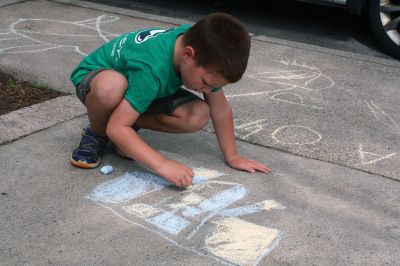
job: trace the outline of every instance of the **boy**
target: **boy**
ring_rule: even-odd
[[[72,165],[83,168],[94,168],[100,164],[100,153],[108,141],[108,137],[115,145],[119,154],[137,161],[178,187],[185,187],[192,184],[193,170],[178,161],[168,160],[145,143],[136,132],[140,128],[173,133],[186,133],[198,131],[205,126],[211,116],[218,142],[227,164],[232,168],[252,172],[259,171],[267,174],[271,169],[259,162],[238,156],[233,127],[233,117],[232,112],[221,87],[240,80],[247,66],[250,48],[249,34],[237,19],[227,14],[215,13],[203,18],[193,26],[185,25],[167,30],[153,29],[127,33],[105,44],[84,59],[71,74],[71,80],[77,88],[77,95],[87,108],[90,127],[84,130],[79,147],[73,151],[70,161]],[[188,89],[204,94],[204,100],[187,90],[180,88],[183,84]]]

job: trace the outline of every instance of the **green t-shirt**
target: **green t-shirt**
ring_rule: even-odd
[[[173,66],[173,60],[176,38],[190,28],[190,25],[183,25],[178,27],[165,30],[159,29],[147,29],[135,32],[130,32],[122,35],[101,46],[89,55],[85,57],[72,73],[70,78],[75,87],[93,70],[101,68],[112,69],[117,71],[125,76],[128,81],[128,87],[124,95],[124,97],[137,112],[144,113],[153,100],[166,97],[176,92],[183,84],[181,78],[176,75]]]

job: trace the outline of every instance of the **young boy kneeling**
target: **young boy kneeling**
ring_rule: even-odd
[[[193,26],[185,25],[165,30],[159,29],[148,29],[124,34],[103,45],[85,58],[71,74],[71,80],[76,87],[78,97],[87,108],[90,127],[84,130],[79,146],[73,151],[70,161],[74,166],[85,168],[94,168],[100,164],[100,153],[109,140],[115,144],[120,155],[136,160],[178,187],[190,186],[194,174],[191,168],[179,162],[167,159],[144,142],[136,132],[141,128],[172,133],[186,133],[199,131],[206,125],[211,117],[218,141],[226,162],[231,168],[253,172],[257,171],[268,173],[270,169],[259,162],[242,157],[237,152],[232,111],[224,95],[222,87],[241,79],[247,66],[250,48],[249,34],[239,20],[227,14],[215,13],[204,17]],[[204,100],[192,93],[187,90],[192,90],[204,94]],[[188,89],[181,89],[182,84]]]

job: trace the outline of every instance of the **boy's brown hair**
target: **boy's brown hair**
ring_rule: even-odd
[[[183,34],[183,42],[185,46],[191,46],[195,51],[195,59],[199,65],[209,71],[215,72],[223,77],[230,83],[236,82],[242,78],[247,66],[250,48],[250,40],[249,33],[238,19],[230,15],[223,13],[214,13],[204,17],[195,24],[187,31]]]

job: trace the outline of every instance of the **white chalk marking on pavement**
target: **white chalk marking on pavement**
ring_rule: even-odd
[[[15,45],[0,49],[0,53],[14,54],[19,53],[26,53],[41,52],[53,49],[62,48],[70,48],[82,55],[88,55],[79,50],[79,46],[71,45],[61,45],[39,40],[39,39],[28,36],[27,34],[38,34],[51,36],[94,37],[101,37],[106,42],[110,41],[105,35],[113,37],[118,36],[118,34],[111,33],[100,29],[100,25],[102,24],[119,20],[119,18],[114,16],[109,16],[109,20],[104,14],[95,19],[91,19],[75,22],[42,18],[21,18],[11,24],[7,30],[9,32],[0,32],[1,35],[10,34],[16,35],[20,38],[24,38],[27,40],[35,42],[37,44],[21,45]],[[44,32],[28,30],[17,29],[18,23],[31,22],[37,22],[62,23],[68,25],[81,26],[79,27],[91,29],[97,32],[97,34],[78,34],[64,33]],[[36,47],[33,49],[27,50],[28,47]],[[39,46],[52,46],[50,47],[41,47]],[[94,24],[94,26],[90,26],[89,24]],[[92,21],[94,23],[87,23]],[[1,31],[5,31],[3,28]],[[12,37],[15,39],[18,37]]]
[[[98,17],[93,18],[80,21],[73,22],[74,24],[85,25],[92,25],[90,24],[96,25]],[[101,22],[104,24],[105,23],[114,22],[119,20],[120,18],[116,16],[107,15],[109,16],[102,15],[103,18]]]
[[[101,24],[101,20],[107,15],[102,15],[98,17],[97,16],[95,27],[98,34],[105,42],[108,42],[109,40],[103,33],[100,28]]]
[[[10,38],[6,38],[0,39],[0,41],[12,40],[21,39],[24,37],[12,37]]]
[[[315,106],[304,104],[304,102],[302,96],[296,93],[286,92],[280,92],[282,93],[278,93],[271,96],[271,99],[274,100],[291,104],[294,104],[303,107],[309,107],[315,109],[321,110],[325,110],[325,109]],[[289,100],[282,98],[277,97],[277,96],[281,96],[284,95],[292,95],[298,98],[299,102]]]
[[[308,91],[317,91],[327,89],[333,87],[335,83],[331,78],[321,72],[318,68],[314,67],[310,67],[305,64],[298,64],[295,59],[293,62],[283,60],[279,62],[290,67],[294,67],[295,69],[284,70],[274,71],[266,71],[253,74],[249,75],[249,77],[259,81],[276,84],[278,85],[295,86],[295,88],[299,88]],[[326,85],[318,88],[309,87],[316,81],[326,83]]]
[[[362,144],[358,144],[359,149],[358,150],[360,157],[361,163],[364,165],[375,163],[382,160],[387,159],[395,155],[396,155],[396,153],[392,153],[384,156],[385,155],[382,155],[374,153],[364,151],[363,148]],[[370,158],[368,159],[366,158],[367,156],[370,157]],[[372,156],[374,159],[371,159]]]
[[[389,127],[391,127],[397,130],[400,130],[400,126],[388,115],[379,107],[371,100],[370,103],[366,101],[365,102],[365,103],[370,110],[370,111],[379,122]]]
[[[322,137],[320,133],[308,127],[299,125],[286,125],[288,126],[283,126],[276,129],[271,135],[274,140],[280,143],[290,145],[310,145],[319,143],[321,141]],[[278,135],[281,131],[293,129],[303,129],[308,132],[310,132],[316,136],[315,140],[303,142],[291,142],[283,140],[282,137],[278,138]]]
[[[280,234],[279,230],[253,224],[237,218],[229,217],[213,222],[217,227],[216,231],[211,234],[205,241],[207,250],[218,256],[236,264],[243,265],[255,265],[273,249],[277,246],[280,239]]]
[[[238,125],[235,125],[235,130],[242,139],[246,139],[251,136],[258,133],[264,129],[264,124],[266,123],[267,119],[260,119],[255,121],[254,121]]]
[[[281,92],[285,91],[289,91],[296,88],[296,86],[290,86],[287,88],[272,90],[270,90],[258,92],[246,93],[238,94],[234,94],[230,95],[228,94],[227,93],[226,98],[228,98],[245,97],[261,95],[266,95]]]

